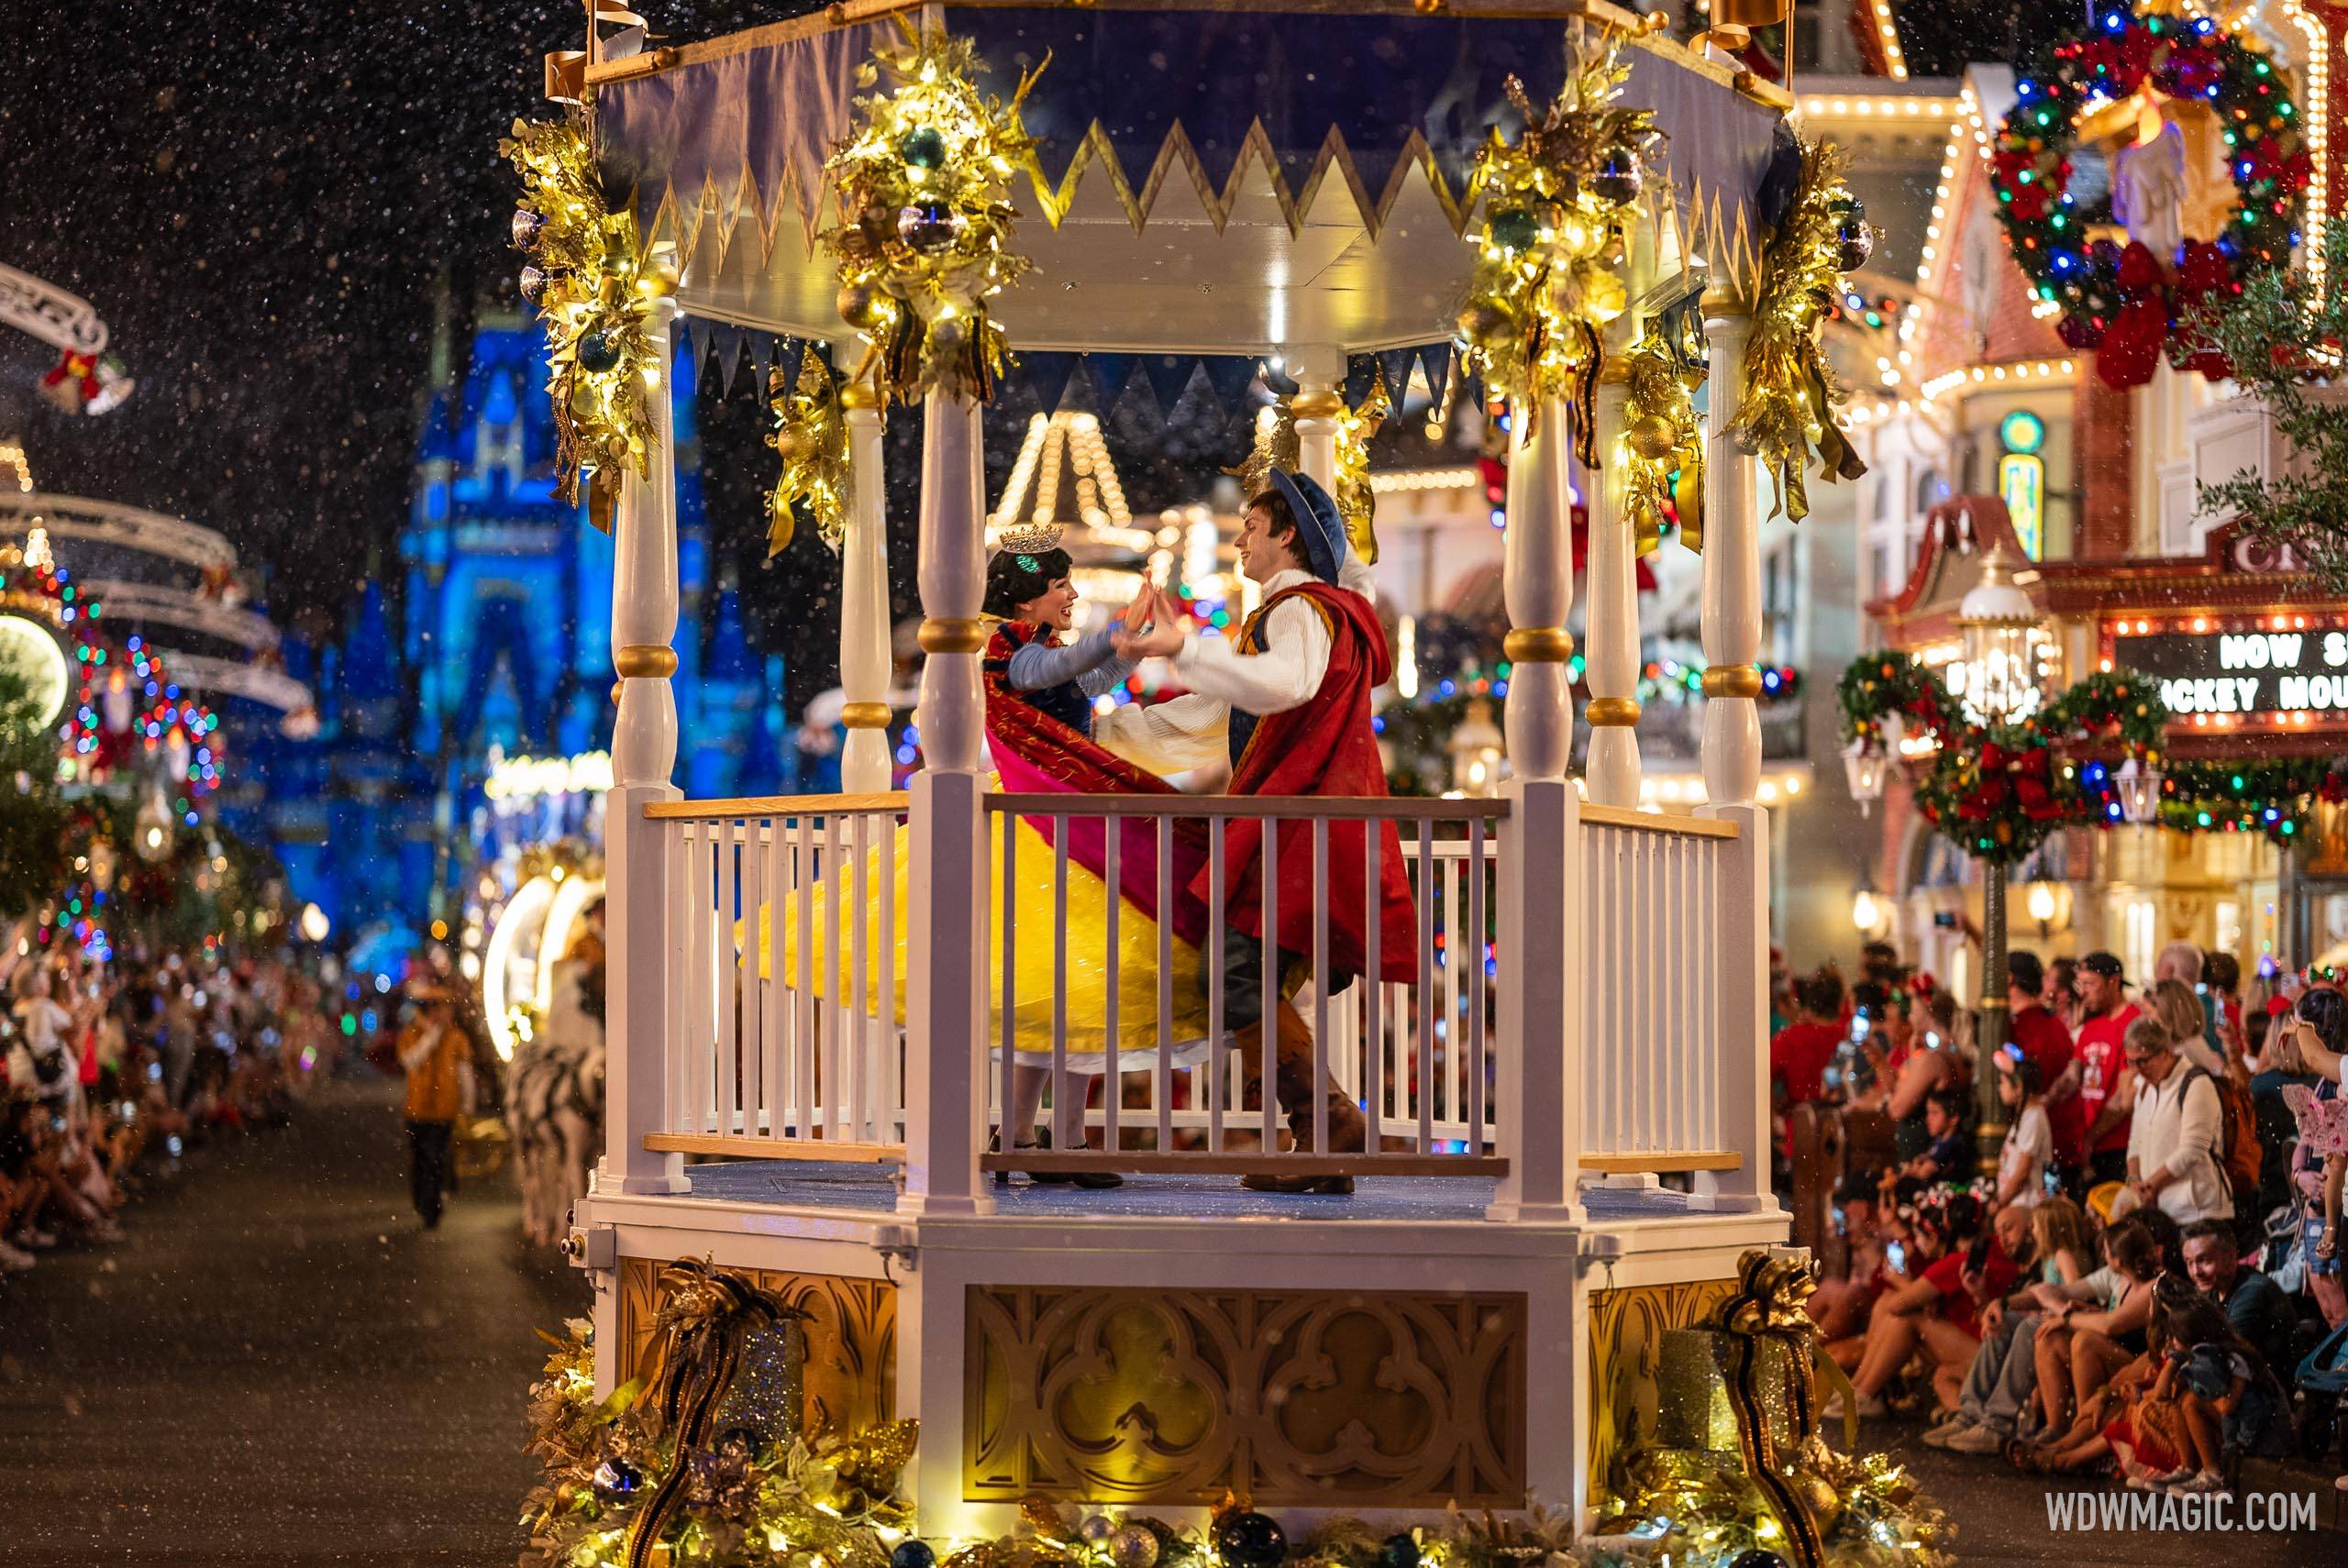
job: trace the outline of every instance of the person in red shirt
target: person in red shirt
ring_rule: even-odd
[[[2080,960],[2077,977],[2085,1015],[2077,1038],[2072,1074],[2087,1122],[2085,1137],[2089,1183],[2098,1184],[2126,1179],[2126,1152],[2136,1085],[2134,1075],[2126,1067],[2122,1042],[2128,1026],[2141,1010],[2126,1001],[2124,970],[2117,955],[2099,950]]]
[[[1911,1282],[1880,1297],[1870,1316],[1864,1352],[1852,1380],[1859,1416],[1872,1418],[1888,1413],[1881,1393],[1921,1347],[1933,1366],[1933,1384],[1939,1409],[1955,1408],[1966,1375],[1981,1342],[1979,1312],[1988,1302],[2004,1298],[2019,1279],[2019,1267],[1988,1230],[1979,1199],[1940,1187],[1921,1205],[1910,1225],[1911,1260],[1929,1258]],[[1840,1412],[1831,1408],[1823,1413],[1830,1419]]]
[[[2010,1040],[2038,1066],[2040,1082],[2047,1087],[2044,1102],[2054,1143],[2054,1165],[2066,1169],[2084,1164],[2087,1113],[2077,1091],[2076,1078],[2058,1097],[2057,1088],[2067,1079],[2075,1054],[2071,1033],[2059,1018],[2043,1004],[2044,971],[2037,954],[2019,950],[2009,955]]]
[[[1821,1099],[1824,1093],[1824,1074],[1845,1037],[1836,1021],[1843,1015],[1844,988],[1840,977],[1828,969],[1796,982],[1797,1019],[1771,1040],[1769,1055],[1773,1103],[1780,1116],[1798,1105]]]

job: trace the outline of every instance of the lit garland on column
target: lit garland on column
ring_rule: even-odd
[[[770,524],[768,557],[772,558],[788,546],[795,528],[795,506],[806,504],[822,540],[836,552],[841,547],[847,518],[851,475],[846,424],[832,374],[818,356],[811,350],[803,352],[796,390],[785,390],[779,367],[770,373],[768,396],[778,423],[765,442],[778,453],[781,469],[768,499]]]
[[[1692,403],[1690,379],[1701,376],[1683,344],[1674,341],[1675,326],[1659,319],[1628,355],[1623,460],[1625,464],[1624,516],[1634,532],[1639,556],[1659,548],[1667,516],[1677,519],[1681,542],[1693,552],[1702,548],[1703,431]]]
[[[1804,472],[1813,447],[1826,480],[1855,480],[1868,470],[1837,424],[1836,409],[1847,394],[1826,362],[1820,341],[1824,317],[1843,288],[1840,276],[1866,262],[1874,237],[1845,182],[1849,152],[1836,143],[1801,142],[1798,172],[1788,207],[1764,246],[1752,337],[1744,355],[1743,399],[1728,432],[1742,449],[1761,458],[1777,479],[1780,511],[1798,523],[1810,510]]]
[[[1534,107],[1517,78],[1510,77],[1505,89],[1526,126],[1513,146],[1495,136],[1479,152],[1470,186],[1483,201],[1485,216],[1466,304],[1456,320],[1468,370],[1529,420],[1548,398],[1567,398],[1576,408],[1578,457],[1593,464],[1591,407],[1602,355],[1599,328],[1628,308],[1627,291],[1612,269],[1620,258],[1621,233],[1644,188],[1645,164],[1662,138],[1648,110],[1614,107],[1629,71],[1619,61],[1620,40],[1610,29],[1544,114]]]
[[[606,207],[589,136],[579,120],[535,123],[516,120],[499,151],[515,164],[526,187],[512,224],[513,242],[531,258],[521,272],[520,292],[537,307],[548,331],[549,396],[558,431],[557,491],[565,502],[577,502],[581,475],[589,478],[590,519],[608,533],[624,470],[645,478],[655,437],[654,398],[668,395],[652,334],[655,303],[674,290],[673,271],[665,248],[641,257],[636,215]]]
[[[882,390],[901,403],[916,403],[936,385],[980,403],[990,401],[1007,346],[987,312],[985,302],[1030,270],[1030,259],[1008,248],[1016,216],[1009,200],[1011,178],[1034,155],[1018,111],[1042,67],[1024,75],[1008,105],[977,89],[975,43],[933,28],[917,32],[898,17],[905,39],[858,68],[858,84],[873,87],[885,72],[895,86],[856,99],[860,127],[837,146],[825,166],[836,182],[838,209],[847,219],[821,237],[840,263],[839,313],[867,345],[866,361],[849,378],[858,381],[876,361]]]

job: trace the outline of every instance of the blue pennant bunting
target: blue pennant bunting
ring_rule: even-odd
[[[1198,369],[1198,357],[1187,354],[1176,355],[1155,354],[1142,357],[1141,370],[1152,391],[1162,414],[1170,416]]]
[[[1370,392],[1380,368],[1379,357],[1369,354],[1357,354],[1348,356],[1343,394],[1349,406],[1358,406]]]
[[[1255,356],[1217,355],[1202,358],[1201,361],[1213,391],[1228,415],[1235,417],[1247,407],[1250,392],[1257,378],[1258,362]]]
[[[1067,352],[1023,352],[1017,355],[1018,369],[1044,411],[1048,414],[1057,412],[1065,397],[1080,356]]]
[[[1410,382],[1412,368],[1420,358],[1421,349],[1412,347],[1382,352],[1377,358],[1394,410],[1399,413],[1402,406]]]
[[[1137,366],[1136,357],[1129,354],[1093,353],[1083,357],[1093,380],[1098,401],[1098,412],[1105,419],[1115,407]]]

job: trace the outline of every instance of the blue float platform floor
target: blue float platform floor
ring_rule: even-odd
[[[1248,1192],[1232,1176],[1128,1174],[1122,1187],[1101,1189],[1034,1184],[1020,1176],[991,1189],[1000,1215],[1028,1218],[1207,1219],[1305,1219],[1345,1221],[1481,1221],[1496,1186],[1490,1177],[1363,1177],[1351,1196],[1285,1195]],[[729,1161],[689,1165],[692,1198],[791,1208],[885,1214],[893,1210],[896,1189],[893,1166],[788,1161]],[[1592,1187],[1583,1189],[1585,1209],[1593,1220],[1656,1219],[1691,1211],[1689,1195],[1667,1189]]]

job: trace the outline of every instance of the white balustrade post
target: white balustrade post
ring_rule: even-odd
[[[919,536],[919,583],[925,618],[920,635],[925,657],[917,715],[925,765],[911,785],[911,908],[903,913],[908,923],[907,1163],[902,1212],[968,1214],[992,1211],[977,1170],[983,1118],[982,1054],[986,1032],[985,990],[989,861],[980,761],[984,713],[978,657],[987,637],[980,619],[984,575],[980,407],[944,391],[932,391],[926,401]]]
[[[615,558],[611,636],[618,680],[617,712],[612,743],[613,783],[606,803],[606,898],[609,987],[606,1048],[606,1148],[594,1181],[597,1193],[670,1193],[689,1190],[679,1154],[647,1153],[643,1137],[665,1129],[668,1036],[671,1004],[666,959],[669,878],[681,870],[669,865],[666,824],[645,821],[644,807],[681,796],[670,780],[678,750],[678,715],[670,680],[679,663],[672,646],[680,600],[671,412],[671,302],[662,301],[650,333],[662,382],[652,394],[654,437],[648,478],[625,475],[615,523]]]
[[[892,714],[887,701],[892,661],[886,557],[886,509],[882,412],[880,394],[868,383],[855,382],[842,389],[841,397],[849,450],[850,503],[844,543],[840,669],[845,703],[841,719],[847,732],[842,756],[841,790],[849,794],[886,792],[892,775],[888,729]]]
[[[1590,517],[1588,581],[1586,676],[1590,695],[1583,712],[1590,730],[1586,772],[1592,801],[1632,809],[1640,805],[1642,767],[1635,729],[1643,710],[1635,695],[1640,659],[1635,542],[1625,513],[1626,454],[1621,444],[1629,389],[1617,374],[1620,359],[1611,361],[1596,393],[1595,449],[1599,463]]]
[[[1299,440],[1299,469],[1334,495],[1336,489],[1336,442],[1339,414],[1344,409],[1342,392],[1346,358],[1340,348],[1316,345],[1291,349],[1288,356],[1290,370],[1299,387],[1289,402]]]
[[[1504,597],[1512,625],[1503,647],[1512,666],[1505,707],[1507,739],[1514,772],[1502,789],[1511,812],[1503,832],[1512,840],[1499,855],[1499,1046],[1497,1087],[1499,1149],[1511,1162],[1487,1215],[1492,1220],[1579,1220],[1583,1032],[1580,800],[1567,773],[1572,720],[1568,668],[1573,641],[1564,628],[1572,602],[1568,408],[1561,399],[1542,407],[1537,436],[1528,439],[1524,408],[1515,410],[1509,473]]]
[[[1734,823],[1740,837],[1724,848],[1714,945],[1721,990],[1722,1128],[1726,1148],[1743,1162],[1736,1172],[1707,1173],[1700,1185],[1721,1207],[1766,1212],[1778,1209],[1770,1187],[1767,1007],[1769,813],[1756,804],[1762,761],[1758,716],[1761,602],[1758,465],[1726,432],[1743,400],[1744,355],[1754,329],[1748,304],[1718,282],[1703,298],[1710,359],[1707,424],[1705,527],[1700,609],[1705,702],[1701,764],[1709,801],[1700,814]]]

